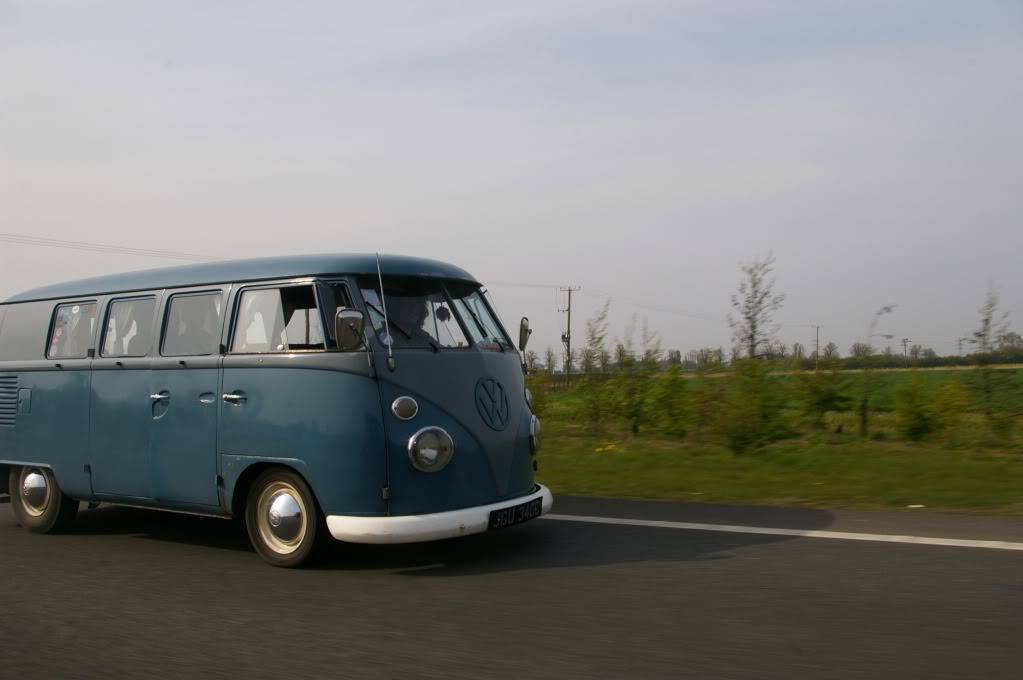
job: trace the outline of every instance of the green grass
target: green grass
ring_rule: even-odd
[[[826,437],[780,442],[753,453],[737,455],[715,444],[696,444],[646,437],[589,437],[554,433],[547,435],[540,457],[539,479],[559,494],[681,500],[704,502],[858,508],[901,508],[916,503],[939,509],[970,509],[1023,513],[1023,454],[1000,451],[966,451],[930,444],[877,441],[828,441]]]
[[[1018,437],[1003,441],[990,436],[979,413],[966,415],[959,431],[918,442],[900,441],[894,413],[888,412],[898,385],[912,378],[910,372],[875,371],[875,397],[871,439],[857,437],[854,413],[831,413],[827,419],[827,433],[807,434],[737,456],[712,438],[677,440],[648,432],[633,438],[621,422],[607,421],[604,434],[595,437],[580,415],[581,401],[573,389],[547,395],[544,417],[544,447],[539,455],[539,479],[559,494],[681,500],[716,503],[799,505],[830,508],[900,508],[920,504],[930,509],[963,510],[1023,514],[1023,441]],[[964,371],[921,371],[935,385],[963,378]],[[843,434],[834,434],[839,422]],[[788,416],[798,419],[794,410]]]

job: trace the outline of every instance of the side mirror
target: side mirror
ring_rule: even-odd
[[[356,351],[364,348],[364,316],[361,311],[349,308],[338,308],[335,319],[335,337],[339,351]]]
[[[527,317],[522,317],[520,322],[519,341],[519,350],[524,352],[526,348],[528,341],[532,331]]]

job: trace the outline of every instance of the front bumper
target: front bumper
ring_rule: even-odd
[[[553,506],[553,497],[549,489],[542,485],[537,485],[537,490],[529,495],[492,504],[432,514],[380,517],[331,515],[326,518],[328,528],[332,536],[339,541],[357,543],[380,544],[414,543],[445,539],[485,532],[488,528],[490,512],[525,503],[542,497],[542,514],[547,514]]]

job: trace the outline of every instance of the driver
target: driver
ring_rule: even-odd
[[[428,312],[425,299],[417,297],[396,296],[387,300],[393,305],[393,312],[389,307],[394,323],[398,327],[390,330],[396,344],[404,344],[410,346],[427,346],[434,342],[433,336],[424,330],[423,326],[428,316]],[[380,339],[386,346],[387,342],[386,325],[380,332]]]

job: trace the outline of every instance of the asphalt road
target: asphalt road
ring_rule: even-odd
[[[110,507],[81,513],[76,534],[38,537],[18,528],[7,505],[0,507],[0,678],[174,677],[511,678],[607,677],[784,678],[1023,678],[1023,552],[752,535],[542,520],[494,534],[420,546],[335,546],[317,568],[291,571],[266,567],[249,548],[241,527],[226,521]],[[849,514],[559,498],[557,513],[1016,540],[1023,535],[1013,519],[904,514]]]

